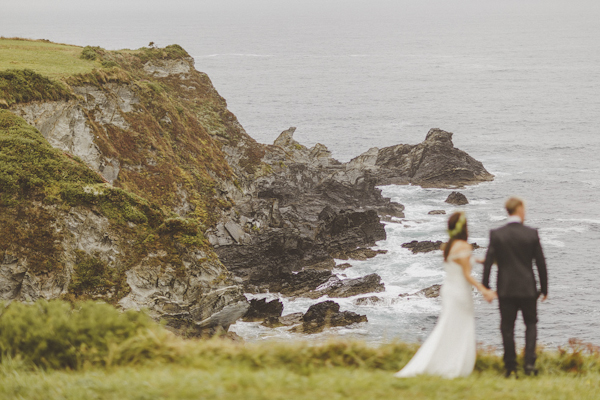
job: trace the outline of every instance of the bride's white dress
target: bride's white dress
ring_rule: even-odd
[[[434,375],[451,378],[468,376],[473,370],[476,357],[476,346],[474,312],[471,284],[464,277],[462,267],[453,260],[471,256],[471,251],[450,255],[444,265],[446,275],[440,293],[442,309],[436,325],[430,335],[407,365],[394,376],[401,377],[411,377],[422,374]]]

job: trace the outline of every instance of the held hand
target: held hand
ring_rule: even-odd
[[[485,259],[483,258],[476,258],[475,261],[476,263],[483,264],[485,263]]]
[[[482,293],[483,296],[485,300],[489,303],[490,303],[495,299],[497,298],[497,293],[498,292],[487,289],[485,289]]]

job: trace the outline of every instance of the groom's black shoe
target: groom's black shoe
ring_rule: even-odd
[[[531,375],[536,376],[538,375],[538,371],[535,367],[534,365],[525,365],[524,369],[525,375],[529,376]]]
[[[517,378],[518,380],[518,375],[516,370],[514,369],[508,369],[510,370],[506,370],[504,375],[505,377],[506,378],[510,378],[513,374],[516,380]]]

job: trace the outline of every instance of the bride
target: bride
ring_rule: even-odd
[[[446,274],[440,293],[442,305],[442,309],[436,325],[430,335],[407,365],[394,376],[401,377],[410,377],[422,374],[436,375],[448,378],[467,376],[471,373],[474,367],[476,356],[476,348],[474,310],[471,285],[476,287],[489,303],[497,297],[496,292],[486,288],[471,276],[471,260],[472,246],[467,243],[468,233],[466,215],[462,212],[456,212],[449,217],[448,224],[449,241],[444,249],[444,266]]]

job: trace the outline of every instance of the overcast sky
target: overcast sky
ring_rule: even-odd
[[[130,11],[157,11],[171,13],[200,12],[212,13],[216,11],[229,11],[235,14],[241,14],[249,11],[258,12],[267,12],[271,11],[277,13],[309,11],[314,12],[331,12],[347,10],[363,10],[384,7],[396,10],[407,9],[415,9],[426,10],[431,7],[464,11],[471,9],[475,10],[482,9],[492,10],[496,9],[515,8],[527,9],[527,5],[536,4],[542,4],[551,7],[568,4],[573,6],[582,5],[593,6],[598,4],[598,0],[418,0],[167,0],[104,0],[100,1],[92,0],[2,0],[2,15],[7,18],[7,13],[31,13],[48,12],[53,13],[74,11],[79,12],[86,11],[90,12],[105,11],[117,12]]]
[[[416,32],[423,27],[440,30],[442,26],[479,23],[485,25],[489,19],[492,23],[516,23],[526,27],[528,18],[536,18],[541,12],[551,15],[552,26],[548,29],[560,29],[562,23],[581,24],[597,24],[600,17],[600,0],[592,0],[209,0],[1,0],[0,35],[7,37],[15,36],[37,39],[45,39],[81,45],[94,44],[111,49],[124,47],[135,48],[147,45],[150,39],[160,46],[172,43],[188,46],[219,31],[224,32],[235,30],[239,32],[239,46],[244,45],[248,34],[256,36],[274,34],[284,37],[288,34],[323,34],[324,41],[332,37],[325,27],[336,24],[336,35],[349,35],[384,24],[396,26],[405,32]],[[199,36],[189,38],[190,27],[195,28]],[[212,38],[202,43],[216,43],[216,39]]]

